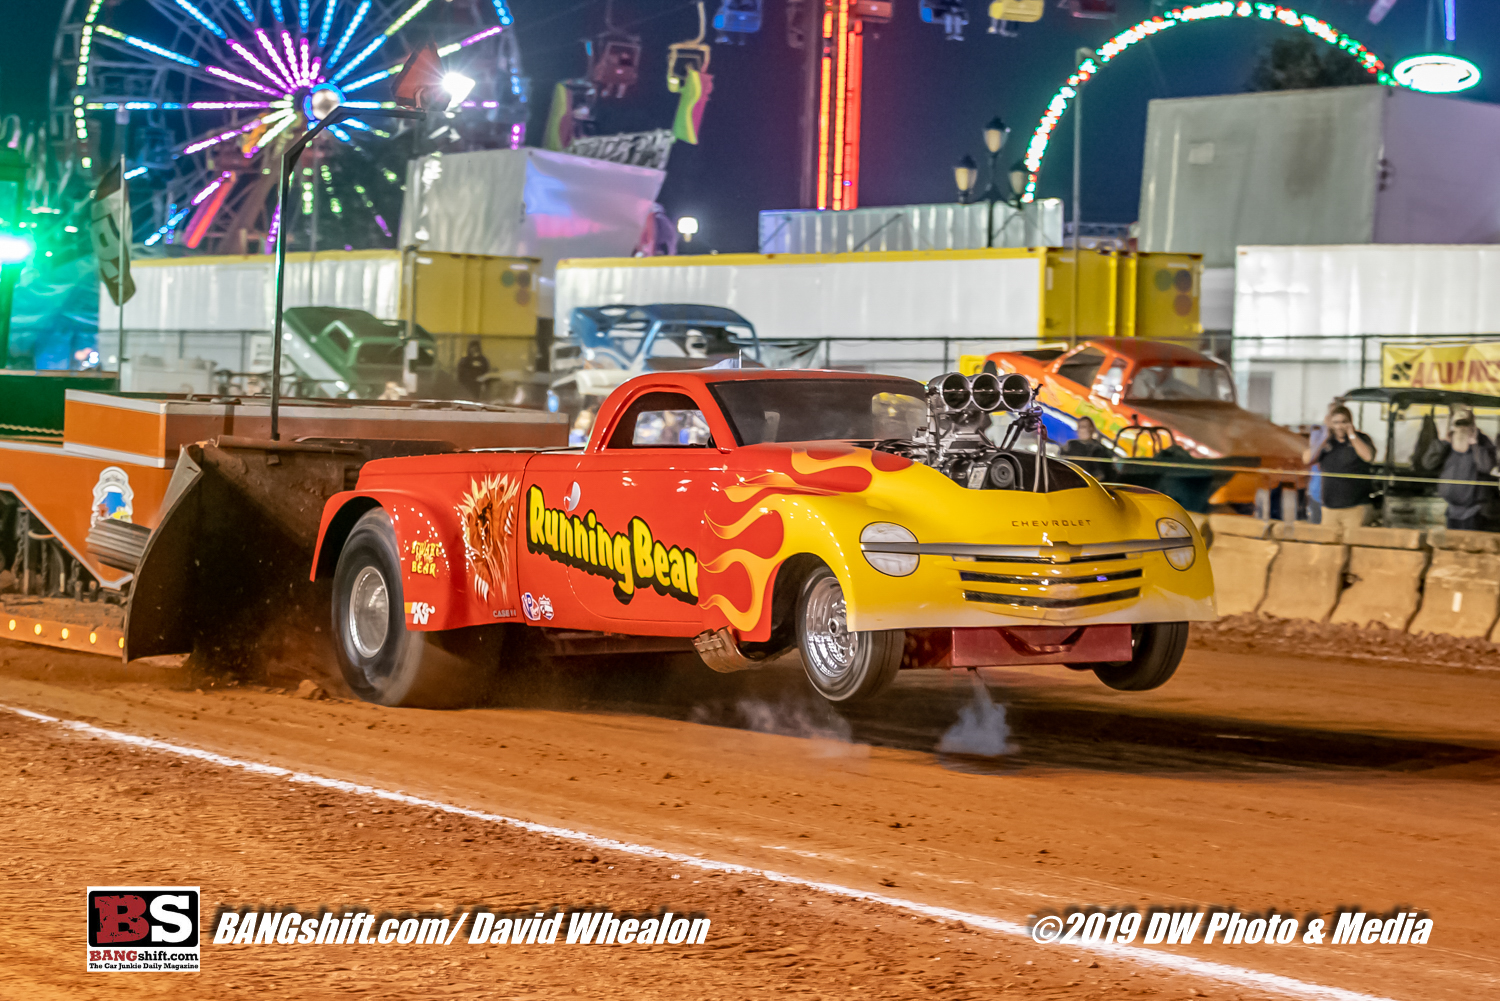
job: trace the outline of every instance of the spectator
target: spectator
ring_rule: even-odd
[[[476,339],[470,341],[466,353],[459,361],[456,368],[456,379],[472,400],[481,399],[480,379],[490,371],[490,363],[483,353],[480,341]]]
[[[1080,417],[1077,422],[1075,438],[1063,444],[1061,452],[1064,457],[1113,460],[1114,452],[1099,436],[1094,422],[1089,417]],[[1087,463],[1084,468],[1092,467],[1094,463]]]
[[[1487,509],[1495,498],[1495,486],[1482,483],[1496,467],[1496,451],[1494,443],[1475,426],[1472,409],[1463,404],[1451,408],[1445,431],[1429,446],[1423,464],[1430,469],[1439,469],[1439,494],[1447,503],[1446,525],[1449,529],[1486,530],[1490,527]]]
[[[575,447],[587,446],[597,414],[597,408],[586,407],[581,409],[574,421],[569,436],[569,447]]]
[[[1375,451],[1371,438],[1353,427],[1352,414],[1346,406],[1336,405],[1330,409],[1324,428],[1326,435],[1315,447],[1312,443],[1303,454],[1303,463],[1320,468],[1322,524],[1337,526],[1344,529],[1364,526],[1371,520],[1373,512],[1369,475]]]
[[[1307,521],[1314,524],[1321,524],[1322,494],[1321,468],[1314,460],[1311,465],[1311,475],[1306,493]],[[1304,453],[1304,461],[1321,453],[1322,447],[1328,438],[1327,415],[1324,423],[1313,427],[1309,436],[1310,446]],[[1330,406],[1330,411],[1338,404],[1336,399]]]

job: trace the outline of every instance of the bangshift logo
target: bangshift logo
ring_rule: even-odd
[[[89,887],[87,893],[88,946],[86,967],[89,972],[197,972],[200,968],[200,887]]]

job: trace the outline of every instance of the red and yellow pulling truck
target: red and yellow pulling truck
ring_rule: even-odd
[[[324,510],[312,577],[332,580],[334,644],[345,678],[361,697],[386,704],[447,705],[520,628],[605,639],[609,649],[694,649],[720,672],[757,667],[796,647],[814,690],[833,703],[872,696],[902,668],[1053,664],[1093,670],[1112,688],[1139,690],[1163,684],[1180,661],[1190,621],[1213,618],[1213,582],[1202,539],[1183,510],[1167,496],[1138,488],[1102,486],[1076,466],[1018,448],[1022,436],[1041,433],[1040,411],[1025,379],[949,374],[926,386],[908,379],[851,373],[714,370],[640,375],[606,399],[586,447],[554,450],[482,450],[375,460],[362,465],[355,488],[332,496]],[[996,410],[1014,417],[1001,448],[983,434]]]

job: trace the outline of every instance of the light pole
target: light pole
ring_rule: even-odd
[[[339,106],[310,128],[283,153],[278,200],[278,225],[276,253],[274,327],[273,334],[273,360],[271,377],[270,438],[274,441],[279,440],[279,413],[283,334],[283,312],[285,288],[285,262],[289,225],[288,207],[291,187],[297,163],[305,147],[325,129],[355,115],[407,119],[424,119],[426,111],[406,108],[376,109]]]
[[[444,71],[435,45],[431,44],[412,52],[392,85],[392,93],[399,107],[353,109],[343,105],[332,108],[283,153],[278,200],[278,232],[276,252],[275,303],[270,418],[270,439],[279,441],[279,408],[284,316],[285,258],[289,226],[287,211],[291,186],[298,160],[305,147],[322,131],[353,115],[424,120],[430,111],[446,112],[459,105],[473,89],[476,81],[460,73]]]
[[[999,156],[1009,136],[1010,128],[996,115],[984,126],[983,133],[984,142],[989,155],[989,163],[990,181],[987,189],[982,197],[990,201],[1001,201],[1004,197],[998,185],[999,174],[997,165]]]
[[[1082,264],[1080,252],[1081,215],[1081,134],[1083,83],[1079,82],[1073,104],[1074,124],[1072,197],[1073,232],[1072,239],[1073,291],[1072,299],[1070,344],[1076,346],[1078,339],[1080,299],[1080,287]],[[1094,50],[1080,47],[1075,53],[1076,61],[1080,66],[1094,55]]]
[[[1002,229],[1002,234],[1008,229],[1009,225],[1017,219],[1024,219],[1025,204],[1022,199],[1029,178],[1029,174],[1024,161],[1017,161],[1010,169],[1007,175],[1008,185],[1012,194],[999,200],[1015,211]],[[1031,241],[1028,237],[1026,241],[1029,245]]]
[[[1019,207],[1023,204],[1022,200],[1029,177],[1029,172],[1024,160],[1018,160],[1012,166],[1008,174],[1008,179],[1012,194],[1010,202],[1013,206]]]
[[[994,247],[994,212],[996,203],[1005,200],[998,185],[998,159],[1010,132],[1009,128],[997,114],[983,128],[983,139],[989,154],[989,184],[983,196],[988,203],[986,237],[986,248]]]
[[[971,156],[966,154],[953,166],[955,182],[959,192],[959,204],[969,204],[971,192],[977,184],[979,169],[977,164]]]

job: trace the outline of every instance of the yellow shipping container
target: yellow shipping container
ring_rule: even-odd
[[[1200,310],[1202,255],[1082,249],[1081,281],[1077,289],[1079,308],[1078,337],[1139,337],[1162,340],[1193,338],[1202,333]],[[1048,249],[1042,340],[1066,339],[1073,335],[1074,271],[1071,248]]]
[[[438,349],[437,367],[451,371],[471,340],[479,340],[494,372],[517,380],[534,368],[537,321],[537,295],[541,261],[537,259],[415,251],[403,253],[399,319],[410,317],[414,301],[416,322],[434,336]]]
[[[389,250],[297,252],[286,255],[286,308],[315,305],[362,309],[383,320],[413,319],[437,339],[439,367],[450,372],[471,339],[479,339],[495,373],[518,380],[534,367],[541,261],[531,258]],[[271,330],[275,259],[269,254],[226,256],[192,256],[138,260],[133,265],[138,293],[127,305],[125,325],[139,344],[152,344],[150,351],[160,351],[158,331],[174,343],[179,332],[190,335],[205,331],[264,332]],[[101,291],[101,315],[113,319],[115,307]],[[218,363],[238,371],[244,363]]]

